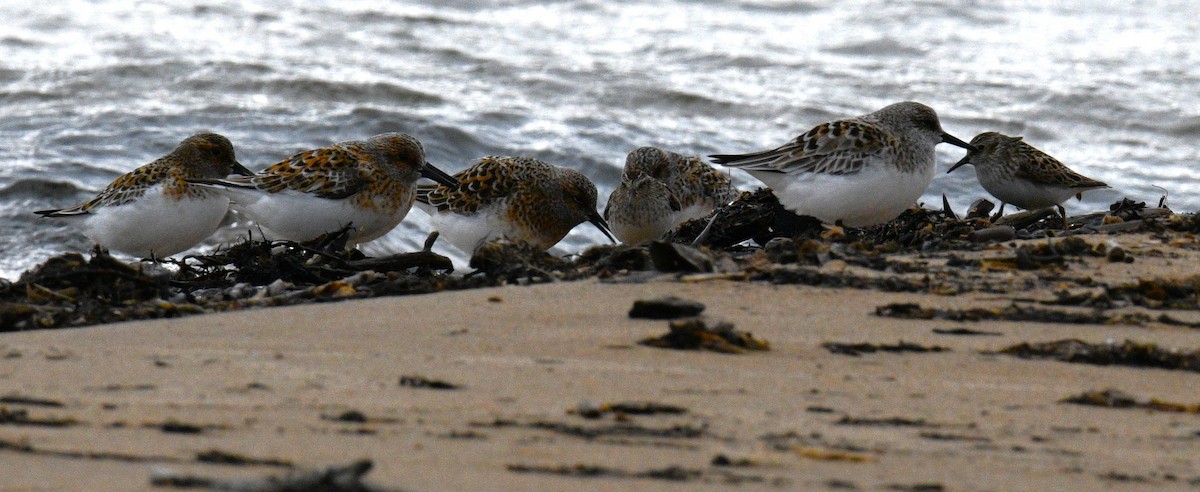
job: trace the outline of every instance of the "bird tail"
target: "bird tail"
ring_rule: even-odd
[[[772,150],[743,154],[717,154],[708,156],[714,163],[729,167],[753,171],[782,172],[773,165],[778,160],[780,149],[772,149]]]
[[[248,179],[244,180],[234,179],[208,178],[187,178],[186,181],[191,184],[195,184],[211,188],[229,188],[252,189],[256,188],[255,184]]]
[[[423,184],[418,184],[416,187],[416,201],[426,204],[431,204],[431,194],[441,185]]]
[[[78,206],[61,209],[55,209],[34,211],[33,213],[43,217],[67,217],[91,214],[82,204]]]

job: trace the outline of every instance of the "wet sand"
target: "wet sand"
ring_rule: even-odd
[[[1102,256],[1075,256],[1051,273],[1004,267],[1015,247],[1047,240],[1005,243],[980,251],[890,257],[893,272],[828,261],[817,271],[860,278],[889,275],[910,279],[977,276],[993,287],[962,291],[889,292],[873,289],[831,288],[664,274],[634,282],[624,277],[271,308],[71,329],[0,334],[0,393],[9,416],[0,426],[0,490],[149,490],[152,471],[226,478],[282,475],[288,467],[317,468],[368,458],[375,463],[368,482],[406,490],[539,490],[778,489],[1015,490],[1188,487],[1200,483],[1200,416],[1193,412],[1097,407],[1060,402],[1088,391],[1120,390],[1142,400],[1197,405],[1200,374],[1194,371],[1078,364],[989,353],[1021,343],[1076,339],[1094,343],[1130,340],[1183,350],[1200,350],[1200,331],[1176,324],[1200,321],[1196,310],[1129,307],[1104,312],[1167,314],[1180,323],[1099,324],[894,318],[876,315],[876,307],[913,302],[924,308],[999,310],[1013,304],[1076,314],[1094,309],[1046,304],[1062,291],[1081,291],[1153,278],[1191,278],[1200,255],[1193,235],[1082,236],[1092,246],[1116,239],[1136,262],[1111,262]],[[628,318],[633,301],[667,295],[700,301],[710,319],[724,319],[770,343],[770,351],[735,354],[650,348],[637,341],[666,332],[668,321]],[[843,356],[822,346],[826,342],[895,345],[902,341],[939,352],[882,352]],[[197,462],[197,454],[214,450],[276,464],[241,466]],[[980,268],[947,267],[950,257],[980,260]],[[960,328],[992,334],[957,335],[934,332]],[[626,412],[580,413],[630,403]],[[457,389],[430,388],[441,381]]]

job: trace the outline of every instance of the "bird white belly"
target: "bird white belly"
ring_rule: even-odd
[[[499,201],[491,206],[480,210],[474,214],[466,215],[445,211],[439,211],[432,207],[418,202],[418,207],[429,214],[431,226],[439,235],[458,249],[469,256],[482,244],[488,241],[502,238],[512,234],[508,229],[506,220],[500,215],[500,211],[506,208],[504,201]]]
[[[268,194],[251,190],[231,190],[232,208],[248,217],[266,230],[269,239],[284,239],[301,242],[312,240],[323,234],[336,231],[350,224],[359,232],[347,243],[351,245],[372,240],[387,233],[403,219],[411,206],[411,202],[392,213],[369,210],[355,206],[351,199],[331,200],[291,191]]]
[[[163,196],[160,188],[153,188],[135,202],[113,207],[102,207],[83,217],[82,229],[85,235],[106,248],[142,258],[161,258],[173,255],[192,247],[211,235],[220,224],[228,209],[228,198],[214,194],[204,198],[185,198],[179,200]]]
[[[630,222],[622,220],[609,220],[611,232],[623,243],[628,244],[638,244],[642,242],[659,239],[667,232],[677,225],[674,214],[667,214],[658,217],[640,221]]]
[[[1069,188],[1058,186],[1037,185],[1025,179],[1008,179],[988,180],[980,173],[981,183],[988,192],[1003,202],[1025,209],[1038,209],[1058,205],[1080,191]]]
[[[793,175],[758,171],[748,171],[772,188],[783,206],[794,213],[816,217],[824,222],[831,223],[841,220],[844,225],[854,227],[873,225],[891,220],[915,203],[928,187],[933,178],[933,168],[912,173],[885,170],[882,166],[871,166],[856,174],[844,175],[815,174],[809,173]]]

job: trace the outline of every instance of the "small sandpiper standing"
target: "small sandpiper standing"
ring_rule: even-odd
[[[1072,196],[1081,198],[1082,192],[1093,189],[1109,187],[1106,183],[1092,179],[1074,172],[1054,158],[1023,141],[1021,136],[1011,137],[995,132],[985,132],[974,137],[970,143],[978,149],[969,153],[949,169],[948,173],[966,164],[974,164],[978,179],[984,189],[1001,201],[1001,206],[995,217],[1000,217],[1006,204],[1010,203],[1025,209],[1038,209],[1055,206],[1066,224],[1065,209],[1061,204]]]
[[[170,153],[116,179],[92,200],[70,208],[36,211],[42,217],[68,218],[81,228],[84,234],[102,247],[142,258],[164,258],[191,248],[215,232],[228,210],[229,200],[220,194],[188,182],[189,179],[210,179],[223,178],[231,173],[252,174],[236,161],[234,148],[226,137],[213,133],[198,133],[185,139]]]
[[[607,222],[597,211],[597,188],[587,177],[575,170],[549,164],[533,158],[488,156],[480,159],[474,164],[453,176],[461,183],[455,186],[423,185],[417,186],[417,202],[419,207],[430,215],[433,228],[461,251],[471,254],[486,241],[500,239],[523,241],[537,248],[547,249],[557,243],[575,226],[585,221],[592,223],[612,241],[612,236]]]
[[[627,155],[621,182],[610,195],[605,214],[618,238],[628,244],[657,239],[676,226],[688,220],[706,216],[716,208],[728,204],[738,196],[738,190],[733,186],[729,177],[707,164],[698,156],[686,157],[680,154],[652,147],[638,147]]]
[[[867,226],[889,221],[914,204],[929,186],[936,168],[935,145],[945,142],[971,150],[971,145],[943,131],[934,109],[916,102],[899,102],[859,117],[828,122],[815,127],[779,148],[750,154],[710,156],[716,163],[745,170],[771,188],[783,206],[794,213],[814,217],[828,223],[840,223],[846,226]]]
[[[224,179],[203,179],[191,181],[217,190],[229,198],[231,208],[245,215],[265,229],[269,238],[304,242],[349,226],[354,230],[346,246],[373,240],[389,232],[406,216],[416,195],[415,181],[421,176],[449,185],[458,184],[454,179],[426,162],[424,149],[417,139],[403,133],[385,133],[365,140],[347,141],[297,154],[273,165],[258,174]]]
[[[623,176],[622,180],[609,196],[603,215],[610,225],[614,235],[625,244],[634,244],[659,239],[678,224],[677,218],[681,211],[681,206],[675,195],[664,183],[649,175],[640,175],[630,180]]]

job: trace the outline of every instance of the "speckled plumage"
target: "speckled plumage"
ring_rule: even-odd
[[[502,238],[526,242],[538,248],[548,249],[559,241],[578,224],[588,220],[611,238],[607,224],[596,210],[596,187],[587,177],[575,170],[549,164],[533,158],[488,156],[480,159],[473,165],[455,175],[460,184],[456,186],[421,185],[417,187],[417,205],[429,214],[435,229],[460,250],[470,253],[486,241]]]
[[[624,177],[610,195],[603,215],[609,224],[614,235],[622,242],[628,244],[636,244],[647,241],[660,239],[665,233],[677,225],[677,217],[682,209],[679,201],[669,188],[661,181],[651,176],[643,174],[631,179]]]
[[[702,161],[699,156],[688,157],[672,152],[652,147],[638,147],[627,155],[621,182],[609,196],[605,214],[616,236],[623,242],[633,244],[658,238],[679,224],[690,219],[704,217],[717,207],[727,204],[735,199],[738,194],[729,177]]]
[[[446,175],[427,163],[422,145],[413,137],[400,133],[386,133],[363,140],[348,141],[299,153],[281,161],[254,175],[227,179],[195,181],[217,189],[230,198],[233,209],[247,216],[266,229],[271,238],[307,241],[350,225],[357,230],[347,243],[351,245],[372,240],[386,234],[406,216],[415,198],[415,181],[422,176],[436,179]]]
[[[117,178],[93,199],[74,207],[34,212],[45,217],[60,217],[74,219],[86,236],[104,247],[134,256],[162,258],[186,250],[211,235],[219,225],[228,208],[228,199],[202,187],[191,184],[188,180],[222,178],[233,172],[250,173],[236,161],[234,147],[226,137],[213,133],[198,133],[183,140],[171,153]]]
[[[783,205],[796,214],[812,216],[826,222],[840,222],[848,226],[865,226],[885,222],[894,218],[914,203],[930,184],[936,167],[935,146],[944,142],[970,149],[968,144],[942,130],[936,111],[928,106],[911,101],[892,104],[872,113],[852,118],[822,123],[777,149],[741,155],[713,155],[714,162],[744,170],[771,187]]]
[[[1010,203],[1025,209],[1037,209],[1056,206],[1065,217],[1061,204],[1072,196],[1080,196],[1083,191],[1108,187],[1105,183],[1081,175],[1071,170],[1054,158],[1023,141],[1021,137],[1011,137],[995,132],[985,132],[974,137],[970,143],[979,150],[970,152],[961,160],[949,169],[948,173],[965,164],[974,164],[979,182],[991,194],[1002,202],[998,217],[1006,204]]]
[[[681,207],[681,213],[676,223],[705,216],[714,209],[727,204],[737,198],[739,191],[733,186],[729,177],[706,163],[698,156],[686,156],[673,152],[651,147],[641,147],[629,152],[622,176],[628,180],[644,174],[653,177],[666,185],[676,197]]]

